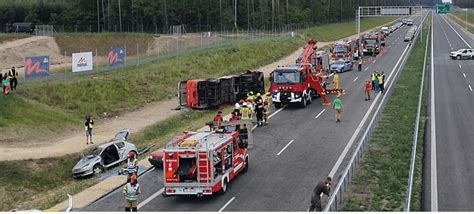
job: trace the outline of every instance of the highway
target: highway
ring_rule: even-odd
[[[246,174],[242,174],[229,184],[227,191],[224,195],[218,195],[200,198],[192,197],[163,197],[159,194],[162,187],[163,172],[157,169],[149,172],[139,178],[143,193],[140,197],[139,210],[144,211],[306,211],[309,207],[311,193],[316,184],[330,174],[334,174],[335,184],[345,164],[344,160],[350,156],[352,146],[347,144],[354,142],[359,135],[354,134],[358,128],[363,130],[364,123],[371,115],[369,109],[375,109],[373,101],[364,101],[363,84],[364,80],[368,79],[373,70],[383,70],[388,78],[401,57],[406,51],[408,44],[402,40],[409,27],[405,26],[391,34],[386,40],[387,46],[383,55],[367,61],[362,72],[352,71],[340,74],[341,78],[341,88],[345,89],[346,93],[342,98],[345,108],[341,123],[335,123],[334,111],[329,107],[323,106],[321,99],[313,100],[312,104],[303,109],[298,107],[287,107],[272,117],[269,126],[258,128],[254,131],[255,147],[250,150],[249,170]],[[120,188],[87,207],[82,211],[123,211],[124,199]],[[421,19],[417,17],[414,22],[419,25]],[[348,155],[341,155],[344,151],[348,151]],[[334,95],[329,97],[334,100]]]
[[[474,176],[474,162],[472,158],[474,151],[474,133],[472,129],[474,122],[474,115],[472,109],[474,105],[473,93],[474,81],[474,60],[453,60],[448,56],[450,51],[466,48],[474,47],[474,40],[446,17],[441,15],[435,15],[433,22],[433,60],[432,75],[434,72],[433,89],[429,96],[435,100],[431,100],[431,120],[430,124],[431,130],[431,146],[430,183],[431,187],[429,197],[431,198],[430,211],[474,211],[474,186],[471,181]]]

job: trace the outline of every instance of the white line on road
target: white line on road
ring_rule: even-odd
[[[331,73],[331,74],[327,76],[330,77],[334,75],[334,73]]]
[[[470,84],[469,87],[470,91],[474,91],[473,90],[471,86]]]
[[[269,119],[273,117],[275,115],[280,112],[285,108],[286,108],[287,105],[283,106],[279,109],[273,113],[269,116]]]
[[[278,157],[290,144],[294,142],[294,139],[292,140],[278,153],[277,154]]]
[[[380,98],[380,94],[378,94],[373,102],[364,116],[362,120],[359,124],[356,129],[343,151],[338,158],[335,164],[329,174],[330,177],[334,177],[335,174],[339,167],[342,163],[343,160],[352,146],[363,127],[373,109],[378,102]],[[396,69],[400,64],[402,60],[406,54],[408,49],[410,46],[407,45],[405,49],[402,53],[401,56],[396,63],[386,81],[387,82],[389,81],[395,72]],[[398,71],[396,72],[398,72],[402,69],[398,69]],[[391,86],[390,84],[389,89]]]
[[[326,111],[326,109],[323,109],[315,118],[315,119],[319,118],[320,115]]]
[[[469,48],[472,48],[472,46],[467,42],[466,41],[452,26],[444,17],[445,16],[441,16],[441,17],[450,27],[458,36]]]
[[[431,130],[431,142],[430,146],[431,146],[430,150],[431,154],[431,184],[430,182],[431,188],[431,212],[438,212],[438,203],[437,180],[437,169],[436,146],[436,140],[435,107],[435,93],[434,86],[435,88],[434,81],[434,48],[433,50],[434,36],[434,15],[432,15],[431,39],[431,79],[430,83],[431,91],[430,95],[431,99],[431,104],[430,102],[431,109],[430,113],[431,123],[430,132]],[[443,29],[442,26],[439,27]]]
[[[149,197],[139,204],[138,203],[138,207],[137,208],[139,209],[150,202],[151,201],[159,195],[163,193],[164,189],[165,188],[161,188],[160,190],[155,193],[151,196]]]
[[[369,67],[367,67],[363,70],[366,71],[367,71]]]
[[[458,65],[461,70],[462,67],[459,63]]]
[[[377,60],[376,59],[372,62],[375,64]]]
[[[233,197],[220,209],[219,210],[218,212],[222,212],[235,198],[235,196]]]
[[[356,80],[360,77],[356,77],[353,81],[353,82],[358,81]]]
[[[464,78],[466,78],[466,74],[464,72],[463,74]]]

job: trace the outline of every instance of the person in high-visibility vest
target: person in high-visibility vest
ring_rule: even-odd
[[[272,101],[270,92],[268,92],[265,94],[264,103],[263,101],[264,109],[264,124],[267,125],[269,124],[269,115],[271,110],[270,105],[271,107],[271,101]]]
[[[376,91],[374,90],[376,89],[375,86],[376,88],[375,82],[377,78],[377,71],[374,71],[371,76],[372,84],[372,90]]]
[[[263,126],[264,108],[263,98],[262,97],[260,93],[257,93],[257,95],[255,101],[255,105],[257,120],[257,126],[261,127],[262,126]]]
[[[343,104],[341,100],[340,99],[341,95],[339,94],[338,94],[336,99],[333,102],[333,109],[335,110],[336,116],[336,122],[341,122],[341,115],[343,111]]]
[[[383,70],[382,73],[378,75],[379,88],[382,94],[383,92],[384,94],[384,84],[385,76]]]
[[[8,78],[6,73],[3,77],[3,78],[0,78],[1,79],[2,79],[3,90],[4,95],[8,95],[10,91],[10,80],[9,82]],[[1,77],[1,73],[0,76]]]
[[[10,86],[12,91],[16,92],[16,87],[18,82],[17,80],[18,72],[16,71],[14,65],[8,72],[8,78],[10,82]]]
[[[241,119],[244,120],[251,120],[252,118],[252,109],[249,108],[247,103],[244,103],[240,110],[241,112]]]
[[[124,186],[123,191],[126,201],[125,211],[131,212],[137,212],[138,202],[138,195],[141,194],[141,190],[139,185],[137,181],[137,177],[136,175],[132,175],[129,182]]]
[[[368,79],[367,79],[364,84],[365,94],[365,101],[371,100],[371,98],[370,93],[372,89],[372,85],[370,80]]]
[[[89,139],[90,139],[90,143],[93,144],[92,137],[92,131],[94,123],[95,122],[91,119],[90,115],[87,115],[85,120],[85,124],[86,140],[86,145],[90,144],[89,143]]]
[[[358,60],[358,71],[362,71],[362,67],[363,61],[361,58]]]
[[[333,77],[333,83],[334,89],[339,89],[340,78],[338,74],[337,74],[335,70],[333,73],[334,74]]]

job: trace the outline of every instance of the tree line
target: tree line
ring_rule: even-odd
[[[0,5],[0,24],[3,28],[7,23],[22,22],[32,22],[36,24],[42,24],[53,25],[57,31],[77,32],[142,32],[167,33],[172,25],[184,25],[187,32],[235,30],[274,29],[297,23],[320,24],[332,22],[339,22],[354,19],[357,6],[369,6],[430,5],[442,0],[1,0]]]
[[[453,5],[456,5],[463,8],[474,8],[474,1],[472,0],[452,0]]]

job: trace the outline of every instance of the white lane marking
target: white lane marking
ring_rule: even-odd
[[[353,81],[353,82],[358,81],[356,80],[360,77],[356,77]]]
[[[453,27],[444,17],[445,16],[441,16],[441,17],[450,27],[458,36],[469,48],[472,48],[472,46],[467,42],[466,41]]]
[[[431,29],[431,79],[430,84],[431,90],[430,94],[431,100],[431,104],[430,102],[431,108],[430,114],[431,122],[431,145],[430,143],[431,149],[431,184],[430,182],[431,188],[431,212],[437,212],[438,210],[437,174],[437,168],[436,145],[436,131],[435,106],[434,73],[434,51],[433,47],[434,39],[434,15],[432,12]],[[443,29],[441,25],[439,26]]]
[[[338,159],[329,174],[330,177],[334,177],[335,174],[338,169],[342,163],[343,160],[352,146],[356,139],[359,133],[362,129],[369,116],[376,104],[379,104],[378,99],[380,99],[381,94],[378,94],[373,102],[364,116],[362,120],[357,127],[354,133],[347,144],[343,151],[338,158]],[[401,56],[392,70],[386,81],[387,82],[389,81],[395,72],[396,69],[399,65],[407,52],[407,51],[410,46],[406,45],[406,49],[402,52]],[[398,73],[401,69],[400,69],[396,72]]]
[[[327,76],[330,77],[334,75],[334,73],[331,73],[331,74]]]
[[[458,65],[461,70],[462,67],[459,63]]]
[[[222,212],[235,198],[235,196],[233,197],[220,209],[219,210],[218,212]]]
[[[368,67],[367,67],[363,70],[366,71],[368,70]]]
[[[376,58],[373,62],[375,64],[377,60]]]
[[[470,91],[474,91],[473,90],[471,86],[470,84],[469,87]]]
[[[137,208],[139,209],[145,205],[147,204],[154,199],[159,195],[163,193],[164,189],[165,188],[161,188],[160,190],[155,193],[151,196],[149,197],[139,204],[138,203],[138,207]]]
[[[463,74],[464,78],[466,78],[466,74],[464,72]]]
[[[319,118],[320,115],[326,111],[326,109],[323,109],[315,118],[315,119]]]
[[[294,139],[290,141],[281,151],[277,153],[277,156],[279,156],[288,146],[294,142]]]
[[[283,109],[287,107],[287,105],[282,106],[280,109],[279,109],[270,115],[269,116],[269,120],[271,118],[283,110]]]

